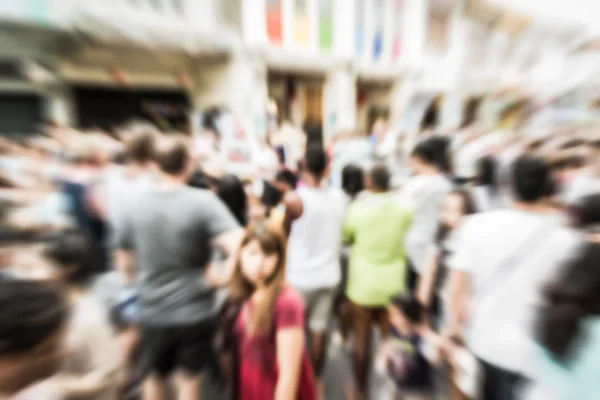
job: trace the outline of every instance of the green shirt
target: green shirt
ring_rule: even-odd
[[[387,305],[391,296],[403,293],[406,289],[406,267],[404,241],[413,219],[413,210],[400,203],[392,194],[374,194],[353,203],[348,210],[344,226],[344,242],[352,246],[348,275],[347,294],[350,300],[359,305],[373,307],[378,307]]]

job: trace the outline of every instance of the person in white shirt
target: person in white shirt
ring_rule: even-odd
[[[303,294],[307,312],[306,320],[311,334],[310,341],[311,356],[315,374],[318,378],[322,374],[326,353],[326,336],[338,285],[341,278],[341,268],[340,263],[342,244],[342,225],[347,201],[343,192],[339,189],[322,186],[327,174],[328,158],[321,146],[309,146],[306,152],[302,177],[306,185],[286,194],[284,201],[286,212],[284,225],[289,235],[287,251],[287,281]]]
[[[596,140],[589,143],[590,152],[589,157],[590,162],[587,167],[581,170],[569,183],[566,187],[563,196],[564,202],[569,205],[574,205],[581,199],[588,195],[600,193],[600,140]]]
[[[415,208],[415,215],[413,224],[408,234],[406,245],[408,256],[411,266],[409,273],[409,287],[414,290],[418,275],[422,273],[428,250],[434,242],[435,233],[438,225],[438,218],[440,206],[444,197],[452,188],[452,184],[444,172],[448,164],[445,154],[440,154],[439,138],[432,137],[418,144],[411,154],[411,168],[416,175],[409,179],[400,194],[400,201],[405,202]]]
[[[464,336],[467,348],[480,360],[484,372],[483,397],[487,400],[518,400],[519,392],[525,382],[534,375],[533,358],[534,349],[533,328],[535,314],[540,306],[541,287],[555,275],[565,259],[571,255],[580,241],[579,236],[562,226],[562,216],[549,206],[546,200],[552,193],[550,189],[552,185],[550,168],[542,160],[529,156],[521,156],[514,163],[511,169],[512,190],[515,201],[509,208],[474,215],[466,220],[459,232],[453,256],[447,261],[450,269],[449,286],[449,323],[446,334],[453,338]]]

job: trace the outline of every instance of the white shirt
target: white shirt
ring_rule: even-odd
[[[468,218],[458,233],[454,255],[448,260],[448,268],[465,271],[469,274],[471,291],[469,316],[470,320],[467,329],[467,346],[478,357],[501,368],[531,376],[535,371],[534,362],[535,346],[533,334],[536,313],[540,305],[542,288],[573,253],[580,242],[580,236],[562,226],[562,216],[558,214],[534,214],[512,209],[503,209],[475,215]],[[516,253],[524,255],[517,267],[506,267],[506,260]],[[523,251],[524,243],[531,248]],[[505,276],[501,269],[507,268]]]
[[[340,261],[342,238],[342,228],[346,205],[347,201],[343,192],[334,188],[322,188],[302,187],[296,191],[303,203],[303,211],[301,217],[293,222],[287,249],[287,280],[294,287],[303,290],[334,287],[340,283]]]
[[[439,212],[441,203],[444,197],[452,188],[451,182],[442,174],[411,177],[402,189],[400,193],[400,201],[414,208],[415,212],[414,221],[406,240],[406,247],[409,258],[416,272],[421,273],[427,256],[427,253],[433,243],[435,234],[439,223]]]
[[[567,204],[571,205],[576,203],[586,196],[600,193],[600,178],[592,175],[589,170],[586,170],[577,175],[573,180],[566,188],[564,194],[564,199]]]

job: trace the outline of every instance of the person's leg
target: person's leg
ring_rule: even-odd
[[[145,378],[143,385],[143,400],[167,400],[168,398],[166,391],[167,385],[165,379],[155,374],[151,374]]]
[[[165,400],[168,398],[167,393],[167,384],[169,375],[172,373],[174,366],[174,361],[172,349],[173,340],[173,334],[171,329],[167,328],[141,327],[141,351],[143,386],[143,400]]]
[[[355,400],[366,400],[368,396],[368,382],[370,358],[371,336],[371,314],[369,310],[351,302],[352,313],[352,329],[354,342],[353,351],[353,366],[356,391]]]
[[[336,293],[335,288],[325,288],[314,291],[313,296],[311,314],[308,320],[308,325],[310,333],[310,341],[311,359],[313,368],[321,398],[323,393],[322,381],[321,377],[323,372],[327,353],[328,333],[328,329]]]
[[[178,369],[176,383],[178,400],[200,400],[201,396],[203,372],[213,363],[218,362],[213,347],[213,337],[216,330],[216,321],[208,320],[193,325],[181,327],[178,346],[176,350],[176,365]]]

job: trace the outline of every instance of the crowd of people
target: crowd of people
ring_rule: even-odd
[[[285,152],[264,146],[277,162],[272,173],[248,178],[209,168],[193,137],[160,132],[149,124],[137,122],[115,132],[78,132],[63,128],[25,139],[0,137],[0,398],[20,400],[91,399],[197,400],[208,380],[217,385],[221,397],[239,400],[330,399],[331,385],[342,386],[349,400],[381,399],[592,400],[600,390],[596,350],[600,351],[600,270],[600,202],[600,138],[593,129],[552,133],[534,140],[507,131],[483,133],[468,128],[451,135],[422,134],[392,162],[374,151],[378,141],[345,132],[328,148],[309,142],[295,163],[285,159]],[[323,378],[332,341],[351,354],[352,375],[347,382],[331,382]],[[373,385],[375,374],[386,384]]]

